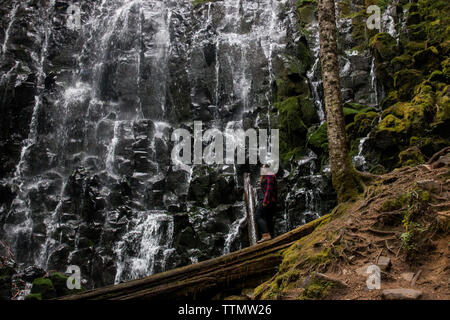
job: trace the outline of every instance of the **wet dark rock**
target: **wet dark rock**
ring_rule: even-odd
[[[32,282],[34,279],[42,277],[46,274],[46,271],[43,269],[37,266],[33,266],[33,265],[25,268],[21,277],[21,278],[27,282]]]

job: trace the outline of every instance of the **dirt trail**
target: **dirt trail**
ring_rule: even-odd
[[[322,229],[314,232],[330,233],[339,230],[338,237],[313,245],[322,248],[333,248],[338,246],[342,249],[339,256],[326,263],[302,273],[301,279],[314,277],[314,272],[319,272],[336,284],[345,283],[341,285],[333,285],[320,299],[382,299],[383,290],[401,288],[418,290],[422,292],[421,299],[450,299],[449,227],[450,193],[450,148],[446,148],[430,160],[427,164],[414,167],[406,167],[380,177],[378,181],[368,188],[363,199],[346,209],[347,213],[333,220]],[[389,267],[381,272],[381,290],[368,290],[366,283],[368,276],[366,272],[369,265],[381,262],[380,267],[384,268],[381,260],[391,261]],[[285,284],[283,289],[277,293],[277,298],[290,300],[305,298],[305,291],[309,288],[300,281]],[[302,265],[299,260],[296,265]]]

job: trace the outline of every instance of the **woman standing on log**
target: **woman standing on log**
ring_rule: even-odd
[[[261,239],[258,242],[258,244],[271,239],[274,234],[273,216],[276,210],[277,198],[277,180],[275,174],[271,172],[267,172],[267,166],[263,165],[262,173],[260,180],[261,187],[258,193],[258,207],[256,211],[256,219],[258,226],[259,231],[262,235]]]

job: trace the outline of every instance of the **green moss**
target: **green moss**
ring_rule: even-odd
[[[55,289],[51,280],[47,278],[38,278],[33,281],[31,292],[33,294],[39,294],[41,295],[43,299],[49,299],[54,298],[56,297],[56,293]]]
[[[429,42],[433,45],[437,43],[440,43],[447,39],[450,39],[450,35],[448,27],[450,24],[450,8],[447,0],[418,0],[418,11],[422,18],[422,20],[426,21],[425,28],[427,35],[427,39],[432,40]]]
[[[445,60],[441,62],[442,71],[447,79],[450,79],[450,58],[446,58]]]
[[[399,98],[403,101],[410,100],[413,96],[414,90],[417,85],[421,83],[423,79],[423,75],[420,70],[410,69],[405,69],[395,73],[394,78],[394,88],[397,88]]]
[[[304,146],[307,128],[302,119],[302,114],[300,106],[300,101],[299,97],[291,97],[279,103],[275,103],[275,107],[279,113],[278,122],[279,120],[280,138],[280,152],[282,156],[286,157],[286,154],[297,148]]]
[[[317,0],[297,0],[296,4],[296,8],[297,10],[302,7],[306,5],[312,5],[317,4]]]
[[[389,92],[385,99],[381,102],[381,106],[383,110],[384,110],[399,102],[398,92],[393,90]]]
[[[392,36],[387,33],[377,33],[370,41],[370,46],[374,53],[376,58],[380,61],[390,61],[396,56],[398,51],[397,44],[396,40]]]
[[[384,212],[388,212],[401,209],[405,206],[405,199],[407,199],[403,196],[400,197],[386,200],[383,204],[381,208],[381,211]]]
[[[41,294],[37,293],[39,294],[30,294],[25,297],[24,300],[29,301],[33,301],[42,300],[42,298]]]
[[[315,290],[311,285],[320,284],[320,280],[313,278],[312,282],[304,285],[305,280],[304,275],[313,273],[325,268],[334,260],[339,258],[342,254],[343,248],[339,240],[339,234],[328,228],[329,224],[345,215],[350,207],[351,203],[342,203],[335,208],[332,213],[313,222],[316,226],[315,231],[307,236],[303,237],[288,248],[282,251],[283,261],[279,267],[277,275],[272,279],[256,288],[254,296],[264,299],[277,299],[284,291],[288,291],[294,288],[305,287],[306,291],[310,290],[312,291],[303,298],[311,298],[318,297],[314,294]],[[334,246],[327,246],[326,243],[334,243]]]
[[[391,60],[391,63],[395,72],[397,72],[403,69],[408,69],[413,65],[414,61],[412,56],[408,54],[405,54],[398,56]]]
[[[431,200],[430,192],[419,189],[416,189],[407,194],[403,195],[404,202],[406,210],[403,213],[403,221],[402,221],[405,231],[400,237],[402,244],[402,248],[406,255],[407,260],[412,260],[417,253],[423,253],[425,247],[426,247],[429,240],[425,233],[427,231],[431,229],[436,222],[435,218],[433,219],[429,216],[427,216],[427,209]]]
[[[423,164],[425,161],[424,157],[419,148],[415,146],[413,146],[399,153],[399,166],[412,166],[416,165]]]
[[[350,157],[348,157],[347,162],[348,162],[347,167],[351,169],[339,176],[332,172],[332,179],[334,188],[337,192],[338,198],[339,203],[347,202],[356,201],[364,191],[363,184],[360,177],[354,168],[351,162]]]
[[[430,75],[428,79],[431,82],[444,82],[448,81],[447,77],[443,72],[439,70],[434,70]]]
[[[301,96],[300,95],[299,100],[301,111],[301,116],[304,123],[308,128],[319,121],[319,118],[315,107],[312,100],[309,96]]]
[[[62,296],[66,295],[70,293],[70,291],[67,287],[67,281],[68,277],[67,277],[62,274],[58,272],[57,272],[50,274],[49,278],[51,281],[55,289],[57,297],[58,296]]]
[[[344,115],[346,123],[348,124],[354,121],[355,116],[359,114],[366,113],[370,111],[374,111],[375,110],[373,107],[356,103],[345,103],[343,106]]]
[[[303,0],[303,4],[299,6],[297,4],[297,10],[299,17],[300,21],[305,24],[310,23],[316,20],[317,5],[314,1],[314,3],[305,3]]]
[[[432,71],[439,68],[440,66],[439,52],[434,46],[427,48],[427,49],[416,52],[413,56],[414,62],[414,68],[419,69],[420,69],[425,73],[423,74],[428,74]]]
[[[308,145],[309,145],[325,152],[328,150],[328,136],[327,125],[328,124],[324,123],[308,137]]]
[[[427,46],[427,44],[425,41],[419,42],[421,41],[407,41],[409,42],[405,43],[406,49],[405,49],[407,54],[413,54],[418,51],[421,50],[425,50]]]
[[[445,86],[437,95],[436,100],[436,104],[437,110],[434,122],[433,121],[433,126],[437,134],[441,134],[445,137],[449,137],[448,127],[450,124],[450,86]],[[436,130],[437,129],[442,129],[440,130]],[[447,130],[444,129],[447,128]]]
[[[324,299],[334,285],[334,283],[332,282],[319,280],[315,278],[314,278],[312,282],[306,287],[303,293],[299,298],[301,300],[315,300]]]
[[[376,125],[379,117],[378,113],[374,111],[370,111],[365,113],[359,113],[354,116],[354,121],[347,125],[346,128],[347,137],[350,144],[350,155],[356,155],[358,151],[360,139],[367,136]]]
[[[412,135],[422,135],[426,126],[427,122],[425,114],[428,107],[426,104],[417,104],[401,102],[385,110],[382,115],[382,119],[378,126],[378,131],[386,131],[391,133],[391,136],[395,143],[402,145],[406,145]]]

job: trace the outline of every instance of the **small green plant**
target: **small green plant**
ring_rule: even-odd
[[[402,249],[406,254],[408,259],[412,258],[421,251],[422,246],[426,244],[428,240],[422,235],[430,229],[430,221],[428,221],[427,216],[428,207],[430,200],[430,194],[426,191],[419,189],[417,189],[404,196],[404,200],[406,207],[406,209],[403,214],[402,223],[405,229],[405,232],[401,234],[400,239],[402,243]]]

